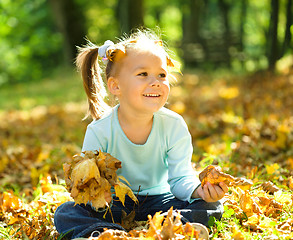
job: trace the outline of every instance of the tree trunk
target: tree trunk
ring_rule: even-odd
[[[203,4],[204,4],[202,0],[190,0],[188,1],[182,1],[182,6],[181,4],[182,12],[182,23],[183,35],[182,39],[183,59],[186,66],[194,67],[197,63],[198,59],[196,59],[200,56],[192,56],[197,54],[194,53],[195,44],[199,46],[201,42],[200,37],[200,21],[202,14]],[[204,58],[204,56],[201,57]]]
[[[62,34],[64,39],[64,57],[67,64],[73,64],[74,60],[76,56],[77,52],[76,46],[79,46],[85,43],[86,28],[85,25],[85,17],[81,8],[74,0],[49,0],[53,14],[54,18],[55,18],[56,24],[59,30]]]
[[[244,25],[246,21],[247,11],[247,0],[241,0],[240,14],[240,18],[239,35],[239,50],[240,54],[238,58],[241,63],[243,69],[245,67],[244,62],[245,64],[245,38],[244,29]]]
[[[143,0],[118,0],[116,12],[117,12],[117,18],[119,22],[120,26],[120,29],[122,33],[128,33],[132,30],[136,28],[140,27],[144,25],[143,16],[144,18],[143,5]]]
[[[278,43],[278,28],[279,8],[279,1],[277,0],[271,0],[271,15],[269,29],[269,33],[267,38],[268,44],[268,58],[269,66],[268,66],[270,71],[274,71],[275,70],[275,66],[279,56]]]
[[[231,32],[229,18],[229,11],[230,7],[228,3],[224,0],[219,0],[218,3],[219,3],[219,7],[222,13],[223,20],[224,26],[224,34],[223,38],[225,42],[224,43],[225,53],[228,67],[232,66],[231,65],[231,60],[229,52],[229,49],[231,45],[231,40],[230,42],[231,36]]]
[[[189,0],[186,4],[182,6],[184,8],[182,24],[183,24],[183,42],[192,43],[198,42],[199,41],[200,21],[202,5],[203,5],[202,0]]]
[[[287,9],[286,16],[286,21],[285,34],[282,49],[281,56],[278,56],[281,58],[286,52],[290,47],[291,39],[292,41],[292,36],[290,30],[292,23],[293,25],[292,18],[293,17],[292,15],[293,9],[292,0],[288,0],[287,2],[286,11]]]

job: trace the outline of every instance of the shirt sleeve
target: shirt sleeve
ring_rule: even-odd
[[[200,184],[200,180],[196,176],[191,164],[191,159],[193,151],[191,136],[189,132],[186,124],[183,119],[180,119],[172,129],[172,134],[170,134],[169,144],[167,153],[168,169],[168,182],[170,186],[171,191],[175,197],[181,200],[191,202],[191,196],[193,192]]]

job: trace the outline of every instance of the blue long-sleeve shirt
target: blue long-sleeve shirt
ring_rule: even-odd
[[[130,184],[130,187],[136,195],[139,190],[139,195],[154,195],[171,192],[179,199],[184,200],[191,201],[191,196],[196,187],[201,183],[195,175],[191,165],[191,158],[193,150],[192,146],[191,137],[186,124],[182,117],[176,113],[165,108],[161,108],[158,112],[154,113],[153,123],[151,132],[145,144],[141,145],[132,143],[125,135],[119,123],[117,112],[119,105],[117,105],[108,112],[100,119],[94,121],[88,125],[84,140],[82,151],[91,150],[99,150],[110,154],[122,162],[122,168],[117,170],[117,174],[125,177]]]

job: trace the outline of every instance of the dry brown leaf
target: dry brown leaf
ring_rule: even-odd
[[[120,240],[127,239],[129,238],[126,236],[128,236],[127,232],[119,230],[114,230],[110,229],[108,230],[107,230],[101,233],[97,239],[101,240],[118,239]]]
[[[289,189],[293,190],[293,178],[291,175],[288,180],[288,185]]]
[[[276,218],[281,212],[283,208],[283,205],[279,203],[273,199],[265,197],[258,197],[259,201],[259,205],[262,209],[262,210],[266,217],[267,216],[272,216],[270,217]]]
[[[222,172],[220,167],[211,165],[209,165],[199,174],[199,178],[201,182],[202,187],[203,186],[208,182],[212,184],[218,185],[220,182],[224,182],[228,186],[235,186],[239,187],[243,189],[248,189],[252,186],[252,182],[251,181],[244,178],[238,178]]]
[[[255,199],[250,194],[248,191],[247,189],[243,194],[242,192],[239,201],[240,207],[246,215],[247,216],[249,217],[256,213],[256,214],[260,214],[262,213],[259,206],[258,205]]]
[[[135,212],[133,209],[127,216],[127,214],[123,209],[122,211],[121,222],[121,226],[128,231],[133,230],[135,230],[131,233],[134,235],[136,235],[138,229],[145,229],[146,227],[147,222],[145,221],[136,221],[135,218]]]
[[[168,213],[164,221],[163,226],[160,233],[161,237],[162,240],[173,239],[175,238],[175,234],[174,230],[173,221],[174,216],[173,215],[173,206],[168,212]],[[182,223],[181,224],[182,226]]]
[[[272,194],[273,194],[278,191],[280,190],[277,186],[270,181],[269,181],[262,183],[261,186],[264,190]]]

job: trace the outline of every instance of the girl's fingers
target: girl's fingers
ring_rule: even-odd
[[[220,182],[219,185],[222,189],[224,192],[225,193],[229,192],[228,191],[228,187],[224,182]]]
[[[222,192],[221,188],[216,185],[213,185],[209,183],[206,185],[208,185],[208,189],[211,200],[216,201],[220,199],[221,192]]]
[[[208,190],[207,185],[203,185],[205,186],[200,186],[197,190],[198,195],[205,201],[208,202],[210,201],[209,191]]]
[[[218,199],[216,200],[219,200],[223,198],[225,194],[225,191],[219,186],[215,186],[215,189],[217,193]]]
[[[204,194],[204,198],[203,199],[207,202],[211,202],[212,200],[210,189],[211,185],[208,181],[208,183],[204,185],[204,190],[203,188],[204,192],[203,190]]]
[[[106,202],[109,203],[112,201],[112,196],[111,192],[105,191],[104,194]]]
[[[226,192],[228,192],[228,187],[225,183],[221,182],[218,187],[218,185],[214,185],[208,182],[208,183],[203,186],[204,187],[200,186],[197,191],[199,196],[204,200],[207,202],[215,202],[223,198]]]

